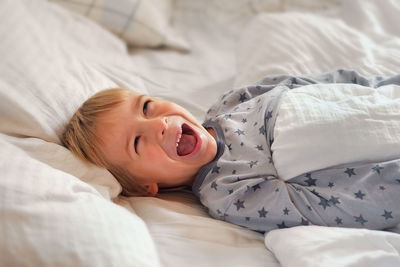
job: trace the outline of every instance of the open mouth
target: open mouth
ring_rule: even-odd
[[[197,142],[197,137],[193,129],[188,125],[184,123],[181,127],[181,134],[178,138],[176,145],[177,154],[180,156],[185,156],[190,154],[195,150]]]

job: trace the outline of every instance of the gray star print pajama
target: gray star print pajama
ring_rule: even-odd
[[[315,225],[380,229],[390,228],[400,223],[400,159],[390,161],[364,164],[352,164],[305,173],[286,181],[279,178],[275,169],[270,149],[274,139],[273,132],[275,121],[278,113],[280,100],[285,92],[302,86],[319,83],[352,83],[376,88],[388,84],[400,84],[400,75],[389,78],[375,77],[363,77],[352,71],[339,70],[335,72],[320,75],[303,77],[281,76],[266,78],[256,85],[236,90],[232,90],[222,96],[218,102],[208,111],[203,127],[215,129],[218,149],[216,158],[200,170],[192,187],[193,191],[207,208],[211,216],[257,231],[266,232],[274,229],[305,225]]]

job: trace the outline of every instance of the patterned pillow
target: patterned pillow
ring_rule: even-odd
[[[62,6],[69,10],[85,16],[102,25],[124,40],[130,45],[141,47],[154,47],[166,46],[185,51],[189,50],[189,46],[186,40],[176,32],[171,23],[172,5],[171,0],[48,0]]]

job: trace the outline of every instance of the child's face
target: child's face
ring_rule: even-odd
[[[216,155],[217,147],[215,139],[207,130],[203,128],[189,112],[174,103],[134,93],[120,105],[101,117],[97,130],[100,137],[104,143],[102,149],[108,162],[121,167],[133,175],[138,183],[149,187],[149,194],[156,194],[159,187],[169,187],[183,185],[191,185],[195,176],[201,167],[210,162]]]

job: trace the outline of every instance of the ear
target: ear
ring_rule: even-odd
[[[145,185],[146,191],[149,196],[155,196],[158,192],[158,185],[157,183],[153,183],[151,184],[147,184]]]

